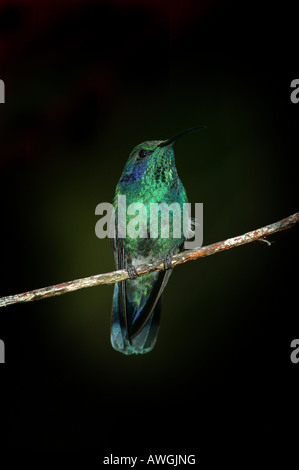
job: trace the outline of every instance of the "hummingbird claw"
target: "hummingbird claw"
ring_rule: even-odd
[[[138,275],[136,268],[131,264],[127,264],[127,270],[130,280],[134,280],[134,279],[139,276]]]
[[[164,258],[163,260],[164,264],[164,270],[167,270],[172,269],[172,258],[170,254],[167,254]]]

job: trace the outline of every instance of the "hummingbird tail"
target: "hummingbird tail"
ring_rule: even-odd
[[[143,305],[138,312],[131,303],[127,301],[127,310],[125,316],[119,303],[119,295],[120,283],[116,283],[114,291],[112,313],[111,336],[111,342],[114,349],[126,355],[137,354],[144,354],[151,351],[155,344],[160,324],[161,308],[161,295],[159,298],[153,310],[140,331],[132,337],[128,337],[128,334],[126,322],[127,318],[136,318],[140,314],[144,307]]]

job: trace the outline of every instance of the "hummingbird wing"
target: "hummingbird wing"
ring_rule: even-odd
[[[169,270],[168,272],[152,273],[147,276],[147,280],[139,279],[123,281],[126,285],[124,291],[118,282],[115,286],[112,311],[111,340],[112,346],[117,350],[125,354],[143,354],[149,352],[154,346],[160,325],[161,309],[161,295],[164,288],[171,273]]]
[[[121,281],[118,285],[119,286],[118,291],[118,306],[124,327],[127,332],[129,331],[128,321],[127,314],[126,289],[126,283],[125,281]],[[120,239],[118,239],[117,262],[117,269],[125,269],[126,265],[125,258],[125,254],[124,250],[123,241]]]
[[[171,271],[160,271],[133,280],[121,281],[115,285],[112,310],[111,339],[112,346],[117,350],[125,354],[143,354],[150,351],[154,346],[160,325],[161,307],[161,295],[170,277]],[[111,239],[114,250],[116,269],[126,269],[127,265],[127,260],[122,240],[120,239]]]
[[[134,320],[129,326],[129,337],[132,339],[137,336],[140,332],[145,326],[149,320],[155,308],[168,281],[171,272],[160,271],[157,277],[150,290],[149,295],[146,301],[140,310],[138,315],[136,315]]]

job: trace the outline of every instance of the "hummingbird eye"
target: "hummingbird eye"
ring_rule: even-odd
[[[154,152],[153,151],[142,149],[138,152],[137,159],[137,160],[141,160],[150,155]]]

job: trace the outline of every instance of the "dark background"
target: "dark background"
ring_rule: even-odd
[[[6,84],[6,103],[0,106],[1,297],[114,269],[109,240],[98,240],[94,234],[96,204],[111,201],[122,169],[133,146],[145,140],[164,139],[185,128],[205,123],[207,130],[182,139],[176,146],[177,168],[192,203],[204,202],[204,245],[277,221],[297,211],[297,144],[299,105],[290,103],[291,81],[298,77],[297,14],[290,2],[269,6],[262,2],[210,1],[199,2],[119,1],[42,1],[0,1],[0,77]],[[109,335],[112,286],[93,288],[39,302],[7,307],[0,312],[0,337],[6,344],[6,364],[1,367],[1,419],[3,451],[22,449],[22,460],[44,449],[49,457],[62,449],[70,462],[82,455],[97,464],[108,454],[144,457],[156,452],[196,454],[199,463],[209,444],[213,459],[222,443],[231,459],[240,445],[248,448],[247,454],[255,455],[259,447],[274,456],[282,441],[296,433],[299,365],[290,363],[290,342],[299,336],[297,302],[297,228],[271,236],[272,247],[259,242],[176,268],[165,291],[160,333],[154,350],[146,356],[125,357],[111,349]]]

